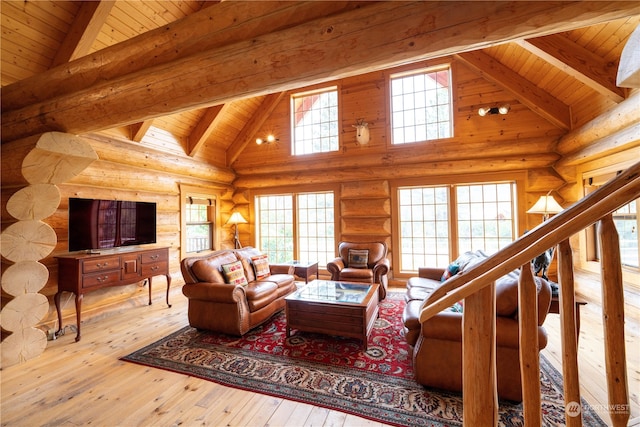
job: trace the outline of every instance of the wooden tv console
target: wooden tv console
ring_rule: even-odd
[[[62,331],[62,316],[60,302],[62,292],[67,291],[75,294],[77,333],[75,341],[79,341],[81,337],[81,307],[84,294],[95,291],[102,288],[132,284],[147,279],[149,290],[149,305],[152,305],[152,276],[165,275],[167,279],[166,301],[169,308],[169,292],[171,280],[169,273],[169,248],[165,248],[139,249],[128,248],[96,254],[86,253],[62,255],[57,257],[59,269],[58,274],[58,290],[54,298],[57,312],[59,328],[56,335]]]

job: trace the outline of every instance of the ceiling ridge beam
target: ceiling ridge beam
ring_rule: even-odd
[[[265,97],[262,102],[257,108],[255,113],[250,118],[227,150],[227,164],[232,165],[239,157],[242,152],[253,139],[262,126],[277,106],[284,96],[284,92],[279,92],[274,94],[270,94]]]
[[[514,95],[521,103],[529,108],[534,112],[554,125],[567,130],[571,129],[571,108],[514,71],[510,69],[486,53],[479,51],[459,53],[456,57],[483,77]]]
[[[377,2],[362,8],[315,20],[293,27],[211,50],[206,50],[172,62],[147,68],[82,90],[31,104],[17,110],[2,110],[2,141],[8,141],[45,131],[60,130],[76,134],[106,129],[173,113],[225,103],[237,99],[284,91],[459,52],[483,48],[521,38],[539,36],[615,19],[634,13],[640,14],[640,3],[623,1],[591,2],[467,2],[464,14],[454,13],[460,9],[458,2],[413,2]],[[154,56],[153,49],[147,55]]]
[[[628,93],[627,89],[616,87],[616,80],[617,64],[612,64],[606,61],[600,56],[574,42],[562,35],[557,34],[544,37],[516,41],[521,47],[559,69],[594,90],[617,103],[625,99]]]

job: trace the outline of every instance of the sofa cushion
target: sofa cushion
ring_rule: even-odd
[[[271,274],[269,265],[268,256],[265,254],[262,255],[251,257],[255,275],[257,280],[267,277]]]
[[[368,263],[369,249],[349,249],[348,254],[349,258],[348,259],[348,267],[353,268],[359,268],[364,269],[368,268]]]
[[[248,258],[241,258],[239,259],[241,262],[244,270],[244,274],[248,282],[252,282],[252,281],[256,280],[256,278],[251,260]]]
[[[248,283],[244,273],[244,268],[241,261],[236,261],[231,263],[225,264],[222,267],[227,283],[235,285],[239,285],[246,286]]]
[[[373,283],[373,270],[369,269],[359,268],[344,268],[340,273],[340,280],[347,282],[351,280],[362,282],[362,281]]]
[[[518,279],[508,275],[506,275],[497,280],[495,289],[496,305],[496,313],[498,316],[511,317],[515,316],[518,308]]]
[[[197,261],[192,265],[192,271],[195,276],[199,280],[203,282],[218,283],[224,283],[225,281],[223,276],[218,269],[220,265],[216,259],[209,258]]]
[[[441,278],[441,282],[443,282],[447,280],[458,273],[460,269],[460,266],[455,262],[453,262],[446,268]]]
[[[250,312],[254,312],[265,307],[278,298],[277,286],[275,283],[266,281],[253,281],[244,288]]]

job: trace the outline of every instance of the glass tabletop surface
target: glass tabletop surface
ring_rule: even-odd
[[[313,301],[330,302],[353,303],[357,304],[362,303],[372,286],[364,283],[360,284],[321,280],[314,280],[304,287],[286,297],[289,300],[296,300]]]

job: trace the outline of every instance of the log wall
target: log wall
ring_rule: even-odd
[[[55,248],[50,255],[41,260],[49,272],[48,282],[40,292],[49,298],[50,304],[49,312],[42,324],[41,328],[55,328],[56,312],[52,299],[57,290],[58,264],[54,256],[68,252],[68,203],[70,197],[129,200],[157,203],[157,244],[170,247],[170,270],[177,293],[182,282],[179,265],[180,256],[180,185],[190,185],[220,196],[218,204],[222,221],[215,226],[221,230],[219,247],[233,247],[232,229],[223,225],[234,206],[231,182],[235,176],[231,169],[218,167],[192,159],[185,155],[178,156],[174,147],[168,153],[149,148],[138,143],[129,143],[116,139],[99,135],[82,137],[97,153],[98,159],[77,176],[59,185],[61,201],[54,213],[43,221],[55,230],[57,241]],[[106,310],[127,308],[134,304],[146,305],[146,290],[141,284],[102,289],[85,295],[83,301],[83,320],[103,315]],[[2,228],[5,229],[15,221],[6,209],[8,199],[27,184],[20,173],[20,166],[26,153],[25,149],[5,143],[2,147]],[[72,294],[66,294],[62,297],[64,325],[75,324],[75,311]],[[154,303],[165,303],[161,295],[165,292],[166,280],[160,276],[154,279]],[[11,264],[3,258],[2,265],[3,273]],[[10,299],[3,294],[3,305]]]

